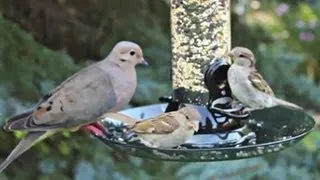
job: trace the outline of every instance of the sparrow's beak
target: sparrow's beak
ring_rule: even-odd
[[[231,58],[233,58],[235,56],[233,52],[230,52],[226,55],[229,56]]]
[[[199,129],[199,122],[197,121],[193,121],[189,123],[189,127],[193,129],[194,131],[198,131]]]
[[[230,57],[231,61],[232,63],[233,61],[233,59],[235,56],[233,52],[229,52],[228,51],[227,56]]]
[[[146,66],[149,66],[148,62],[143,58],[141,59],[139,64]]]

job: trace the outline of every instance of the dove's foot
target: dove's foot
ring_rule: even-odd
[[[104,129],[103,125],[98,122],[94,123],[87,125],[81,127],[81,129],[85,130],[99,137],[105,137],[104,130]]]

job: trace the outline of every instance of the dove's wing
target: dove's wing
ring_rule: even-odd
[[[263,78],[257,71],[252,71],[249,76],[249,78],[248,78],[253,87],[254,87],[258,90],[265,93],[270,95],[274,95],[274,92],[273,91],[268,84]]]
[[[42,97],[36,106],[37,107],[44,103],[57,92],[63,87],[71,81],[83,71],[85,71],[85,69],[91,69],[91,66],[88,66],[88,67],[82,70],[75,73],[71,76],[69,77],[64,81],[52,90],[47,94]],[[23,113],[16,115],[12,117],[7,120],[7,124],[9,124],[13,122],[18,121],[26,117],[29,117],[30,119],[30,115],[34,112],[34,108]],[[6,130],[6,127],[5,128]]]
[[[133,128],[133,131],[144,134],[165,134],[170,133],[174,131],[180,127],[180,125],[177,119],[178,118],[179,118],[177,113],[176,112],[172,112],[170,113],[162,114],[162,115],[152,118],[142,121],[137,122]]]
[[[19,130],[40,131],[44,131],[50,129],[67,128],[83,124],[88,123],[100,116],[104,112],[112,108],[116,105],[117,98],[112,85],[111,79],[107,72],[100,68],[98,62],[83,69],[69,78],[51,92],[47,97],[43,98],[30,115],[23,118],[13,120],[9,120],[5,128],[7,130]]]

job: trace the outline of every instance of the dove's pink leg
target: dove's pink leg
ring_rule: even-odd
[[[97,136],[102,137],[106,136],[104,134],[104,126],[99,122],[94,122],[96,123],[89,124],[81,127],[81,129],[87,131],[96,135]]]

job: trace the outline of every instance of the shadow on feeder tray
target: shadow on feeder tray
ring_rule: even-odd
[[[205,105],[199,105],[189,104],[198,110],[202,117],[199,125],[200,129],[189,139],[185,143],[178,147],[170,149],[161,149],[146,147],[139,140],[134,133],[130,132],[124,123],[114,119],[106,118],[99,120],[105,129],[105,137],[96,136],[102,141],[109,146],[123,152],[136,156],[161,160],[182,161],[216,161],[246,158],[263,155],[269,153],[280,151],[297,142],[307,135],[314,126],[315,122],[310,116],[303,112],[287,109],[283,107],[276,107],[254,111],[249,114],[242,113],[240,108],[233,104],[230,89],[227,82],[227,71],[230,65],[221,59],[216,61],[207,68],[204,81],[209,91],[209,102]],[[161,97],[159,100],[166,103],[144,106],[125,110],[120,112],[133,118],[141,120],[156,116],[162,113],[177,110],[184,104],[171,97]],[[186,90],[179,88],[178,92],[184,92],[180,98],[184,98]]]

